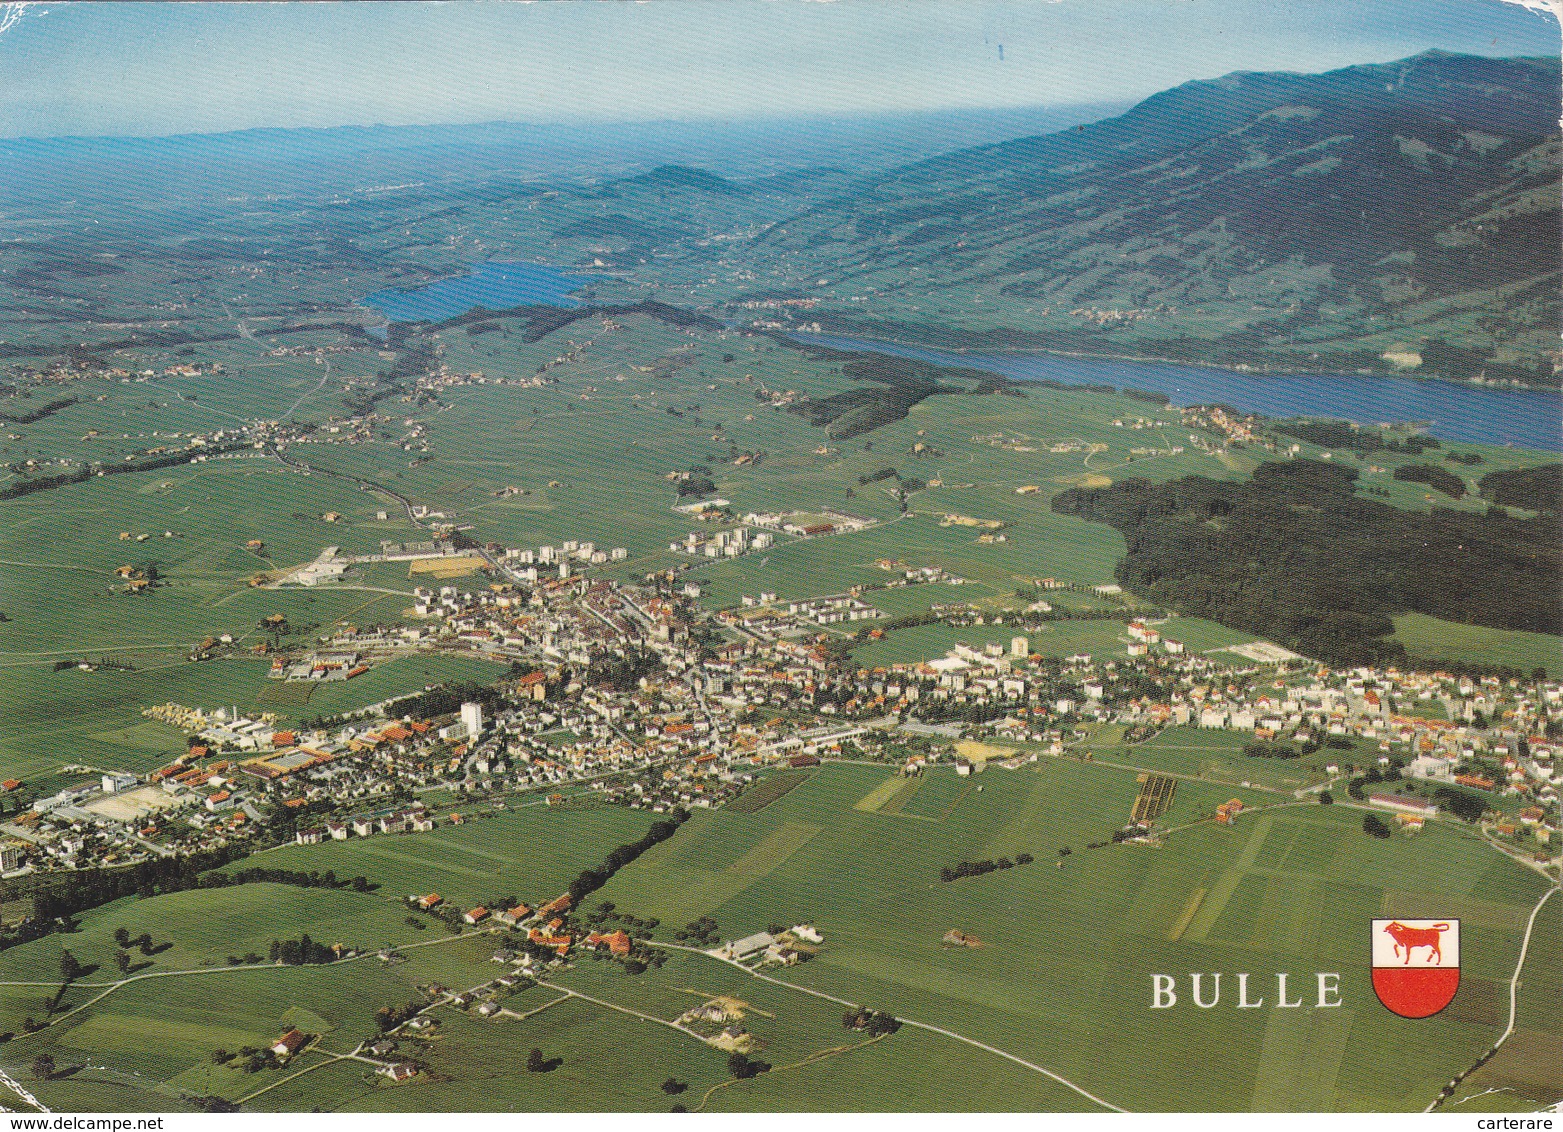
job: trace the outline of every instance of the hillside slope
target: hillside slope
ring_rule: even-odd
[[[1493,59],[1431,52],[1403,61],[1314,75],[1246,73],[1181,86],[1154,96],[1119,117],[1060,133],[965,150],[887,173],[768,229],[748,250],[771,295],[786,290],[822,300],[809,317],[827,327],[971,346],[1034,346],[1244,362],[1363,368],[1418,365],[1450,375],[1550,380],[1559,306],[1559,67],[1557,59]]]

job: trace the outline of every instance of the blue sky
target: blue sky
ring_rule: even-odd
[[[1139,98],[1187,80],[1242,70],[1315,71],[1403,57],[1432,47],[1494,55],[1558,53],[1560,32],[1555,18],[1498,0],[895,0],[655,0],[649,3],[453,3],[200,4],[28,4],[0,35],[0,136],[171,134],[273,126],[736,119],[1112,102]]]

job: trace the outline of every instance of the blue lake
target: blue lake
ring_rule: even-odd
[[[524,305],[577,306],[575,294],[599,276],[571,273],[550,265],[520,262],[489,262],[466,275],[441,279],[421,287],[407,290],[383,290],[366,296],[361,302],[385,315],[391,322],[437,321],[457,316],[479,307],[495,310]]]
[[[1003,374],[1016,380],[1043,379],[1071,385],[1105,384],[1167,394],[1177,406],[1221,402],[1242,411],[1273,417],[1303,416],[1345,419],[1367,425],[1392,422],[1423,422],[1430,434],[1442,440],[1497,444],[1544,451],[1563,451],[1563,394],[1554,391],[1499,389],[1439,380],[1342,374],[1258,374],[1154,362],[1118,361],[1047,355],[993,355],[960,353],[835,336],[799,334],[796,340],[847,350],[870,351]]]

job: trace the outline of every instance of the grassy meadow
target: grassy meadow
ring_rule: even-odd
[[[1138,788],[1134,770],[1046,757],[1011,772],[997,767],[967,779],[937,768],[913,792],[894,791],[888,768],[831,763],[760,811],[702,811],[591,897],[660,921],[658,940],[695,916],[712,916],[728,939],[777,923],[813,922],[826,941],[813,961],[775,973],[785,982],[943,1028],[1047,1067],[1124,1109],[1419,1109],[1453,1073],[1468,1066],[1502,1028],[1520,931],[1544,883],[1449,822],[1382,842],[1363,835],[1358,812],[1210,782],[1180,781],[1164,823],[1172,832],[1161,847],[1103,844],[1126,820]],[[460,902],[502,888],[544,899],[649,819],[629,810],[530,807],[427,834],[290,848],[265,855],[268,866],[364,873],[380,887],[369,893],[254,885],[121,901],[83,916],[79,931],[0,952],[0,1027],[18,1032],[23,1016],[47,1017],[63,944],[93,970],[61,996],[51,1028],[0,1045],[0,1066],[23,1077],[38,1051],[73,1071],[38,1088],[54,1108],[178,1109],[181,1094],[220,1094],[255,1110],[667,1110],[995,1109],[1092,1110],[1091,1102],[1032,1071],[948,1037],[909,1027],[875,1043],[840,1026],[841,1006],[753,976],[702,954],[669,949],[667,965],[629,976],[620,965],[583,956],[488,1020],[440,1006],[433,1038],[417,1053],[432,1071],[397,1087],[343,1056],[368,1034],[376,1007],[410,998],[418,981],[470,987],[493,978],[492,937],[408,926],[401,897],[433,888]],[[1430,1023],[1396,1019],[1373,1000],[1366,967],[1368,920],[1427,909],[1463,920],[1463,985],[1454,1005]],[[1150,972],[1252,971],[1261,989],[1283,970],[1307,989],[1315,971],[1339,972],[1344,1005],[1337,1011],[1149,1010]],[[739,1000],[756,1055],[774,1068],[753,1081],[732,1081],[724,1053],[667,1024],[716,994]],[[357,947],[400,946],[407,962],[389,967],[371,958],[315,968],[227,969],[224,958],[300,932]],[[211,1063],[210,1050],[260,1044],[291,1023],[321,1034],[318,1046],[286,1071],[249,1074]],[[129,982],[89,1004],[114,979],[112,933],[119,926],[170,944]],[[1536,997],[1551,985],[1546,974],[1520,992],[1527,1049],[1559,1040],[1560,1020]],[[1033,863],[943,883],[940,867],[1025,852]],[[1538,965],[1557,952],[1560,919],[1547,914],[1531,947]],[[1232,828],[1201,820],[1234,794],[1252,806]],[[533,1046],[561,1062],[551,1073],[527,1074],[523,1062]],[[1539,1100],[1546,1081],[1508,1067],[1505,1075]],[[956,927],[979,946],[948,948],[940,939]],[[671,1097],[659,1087],[670,1076],[687,1087]]]
[[[1543,885],[1458,829],[1443,825],[1383,843],[1362,835],[1359,816],[1344,806],[1288,805],[1247,815],[1232,829],[1206,823],[1173,835],[1161,850],[1127,845],[1085,849],[1124,821],[1135,789],[1133,773],[1056,760],[1016,771],[989,770],[942,821],[854,809],[884,776],[871,768],[834,766],[757,814],[700,814],[681,834],[620,873],[605,891],[622,905],[673,922],[708,914],[732,937],[777,921],[808,919],[824,933],[828,945],[817,959],[783,976],[836,995],[948,1027],[1038,1061],[1125,1108],[1419,1108],[1453,1072],[1468,1065],[1503,1025],[1487,987],[1511,969],[1525,915]],[[1367,921],[1427,903],[1428,892],[1466,924],[1471,1006],[1419,1030],[1377,1006],[1366,978]],[[1339,970],[1346,1004],[1338,1016],[1148,1010],[1149,972]],[[1171,827],[1210,813],[1215,801],[1254,793],[1182,781],[1166,821]],[[1038,861],[1012,870],[942,884],[936,870],[954,861],[1030,851]],[[983,947],[947,949],[939,939],[951,927],[978,937]],[[767,847],[765,869],[734,867]]]

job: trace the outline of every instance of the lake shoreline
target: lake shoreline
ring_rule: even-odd
[[[1563,452],[1563,394],[1552,388],[1514,388],[1408,375],[1375,375],[1320,371],[1255,371],[1216,365],[1048,351],[992,351],[950,350],[885,340],[790,332],[787,336],[800,345],[916,358],[934,364],[995,372],[1017,383],[1036,382],[1078,387],[1096,384],[1164,396],[1171,406],[1226,404],[1242,413],[1273,419],[1304,418],[1349,420],[1366,427],[1389,423],[1421,425],[1433,437],[1450,442],[1506,446],[1544,453]]]
[[[1448,384],[1456,387],[1518,392],[1531,392],[1563,394],[1563,385],[1532,384],[1511,382],[1493,383],[1457,379],[1435,374],[1419,374],[1413,369],[1393,372],[1310,369],[1300,366],[1280,370],[1264,367],[1137,354],[1094,353],[1043,347],[1025,348],[1018,347],[986,349],[978,351],[963,347],[938,346],[892,338],[820,333],[817,337],[849,338],[863,343],[874,342],[903,349],[924,350],[963,356],[1028,358],[1059,357],[1078,360],[1152,364],[1214,370],[1241,375],[1283,378],[1294,376],[1334,377],[1340,376],[1364,379],[1404,379]],[[788,335],[802,340],[808,337],[801,332],[785,331]]]
[[[464,272],[440,276],[412,287],[380,289],[353,302],[355,308],[371,311],[388,325],[439,322],[482,308],[490,309],[529,305],[546,305],[568,310],[581,304],[576,295],[601,277],[583,269],[571,269],[529,260],[491,260],[471,267]]]

